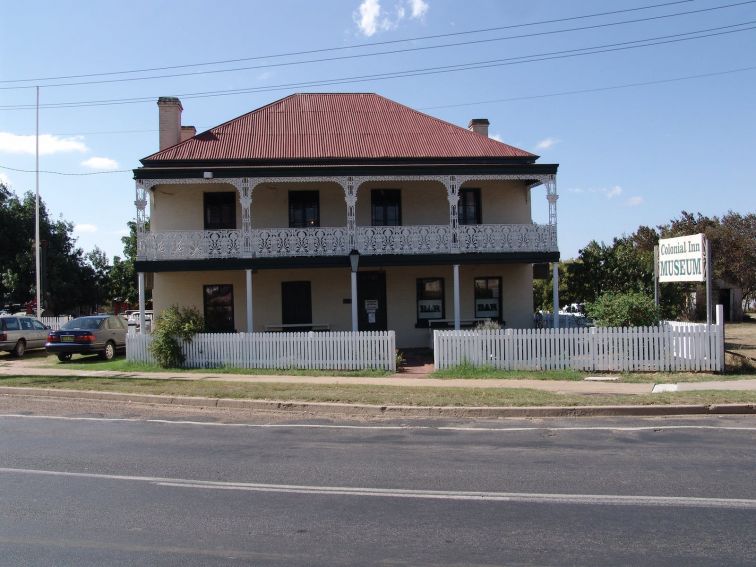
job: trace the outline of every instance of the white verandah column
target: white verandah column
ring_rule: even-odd
[[[252,269],[246,269],[246,314],[247,332],[250,333],[254,332],[253,319],[253,298],[252,275]]]
[[[453,267],[454,300],[454,326],[455,330],[460,330],[461,326],[460,303],[460,292],[459,269],[459,264],[454,264]]]
[[[552,280],[553,286],[553,328],[558,329],[559,327],[559,272],[558,268],[559,266],[558,262],[552,263],[553,276]]]
[[[145,301],[145,276],[144,272],[138,272],[138,302],[139,312],[140,330],[140,334],[144,334],[146,332]]]

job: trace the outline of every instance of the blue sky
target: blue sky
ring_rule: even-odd
[[[42,170],[71,173],[90,173],[137,168],[139,159],[157,150],[157,96],[181,96],[184,105],[183,124],[205,129],[294,92],[372,91],[466,128],[472,117],[490,119],[492,136],[542,156],[539,163],[559,163],[559,240],[563,258],[574,257],[590,239],[607,240],[643,225],[661,224],[685,210],[716,216],[730,210],[754,212],[753,188],[756,177],[756,28],[756,2],[690,14],[681,13],[740,3],[735,0],[694,0],[669,4],[670,0],[622,1],[493,0],[489,1],[393,0],[227,2],[134,0],[130,2],[13,2],[3,5],[3,47],[0,57],[0,87],[41,85],[41,104],[144,98],[147,102],[41,109]],[[120,237],[134,214],[134,185],[129,171],[76,176],[41,174],[41,193],[52,213],[75,223],[79,245],[87,251],[98,245],[111,256],[122,253]],[[0,95],[0,175],[18,193],[34,189],[34,175],[6,168],[34,170],[35,110],[8,108],[35,104],[35,89],[3,89]],[[716,28],[711,37],[589,55],[381,80],[374,79],[304,88],[281,85],[504,59],[643,40]],[[260,59],[144,73],[46,81],[42,78],[173,66],[254,57]],[[430,39],[282,57],[271,55],[448,34],[505,26],[510,28]],[[50,86],[54,84],[226,69],[233,67],[256,67],[238,71],[96,84]],[[290,65],[284,63],[462,42],[467,45]],[[649,9],[521,27],[531,23],[655,5],[668,4]],[[547,205],[543,189],[536,189],[533,209],[535,221],[546,221]],[[190,99],[183,94],[248,88],[269,90]],[[554,96],[545,95],[651,82],[655,84]],[[672,17],[610,26],[605,24],[665,15]],[[598,25],[604,26],[558,33],[546,32]]]

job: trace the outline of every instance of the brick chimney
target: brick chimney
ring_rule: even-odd
[[[474,132],[488,137],[489,124],[489,120],[485,118],[475,118],[470,120],[468,127],[468,129]]]
[[[181,126],[180,135],[180,141],[182,142],[196,135],[196,128],[193,126]]]
[[[157,102],[159,109],[159,149],[162,150],[178,143],[182,140],[181,135],[181,115],[183,108],[179,99],[175,97],[160,97]]]

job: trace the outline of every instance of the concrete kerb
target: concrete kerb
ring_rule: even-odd
[[[741,404],[649,405],[542,407],[481,407],[377,405],[290,401],[235,399],[161,395],[19,387],[0,387],[0,395],[13,396],[93,400],[162,405],[254,410],[330,415],[352,416],[433,417],[503,418],[514,417],[588,417],[746,414],[756,414],[756,404],[749,403]]]

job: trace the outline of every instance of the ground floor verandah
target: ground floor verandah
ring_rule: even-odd
[[[483,264],[361,267],[354,273],[349,267],[284,268],[259,270],[241,269],[197,271],[165,271],[153,273],[153,303],[156,314],[172,304],[195,307],[204,315],[209,331],[295,331],[299,330],[364,331],[395,330],[398,348],[429,347],[432,339],[431,328],[470,327],[483,320],[497,320],[504,328],[529,328],[533,326],[532,263],[483,263]]]

